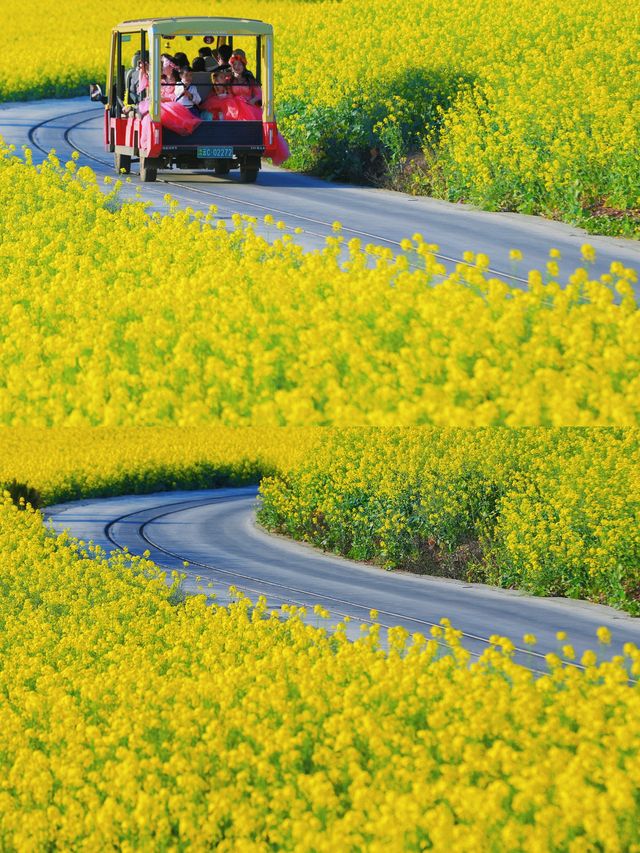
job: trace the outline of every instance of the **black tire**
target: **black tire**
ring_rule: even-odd
[[[114,167],[117,174],[129,174],[131,170],[131,156],[126,154],[115,152],[114,155]]]
[[[157,178],[157,161],[151,158],[140,156],[140,178],[141,182],[155,182]]]
[[[240,166],[240,183],[252,183],[256,182],[259,170],[257,167],[248,167]]]
[[[219,159],[215,161],[214,168],[214,174],[217,176],[227,176],[230,171],[230,162],[226,159]]]

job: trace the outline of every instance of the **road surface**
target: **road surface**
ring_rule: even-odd
[[[438,244],[440,259],[452,270],[465,251],[484,252],[491,258],[491,271],[511,279],[517,286],[524,286],[528,269],[544,269],[551,246],[561,250],[560,273],[565,278],[581,263],[580,246],[587,241],[595,246],[599,256],[593,270],[599,274],[606,271],[614,260],[640,271],[640,241],[589,236],[579,228],[531,216],[478,211],[470,206],[377,189],[338,184],[267,166],[255,185],[243,185],[232,175],[228,179],[193,173],[160,173],[159,183],[140,185],[135,174],[122,195],[132,196],[136,186],[142,187],[142,198],[152,202],[154,210],[167,211],[167,192],[183,205],[206,212],[213,203],[218,206],[218,217],[228,219],[236,212],[263,218],[268,212],[286,223],[290,230],[301,227],[305,232],[295,238],[311,251],[322,247],[334,221],[341,221],[345,238],[359,237],[363,242],[383,245],[399,251],[401,240],[419,231],[428,242]],[[62,161],[68,160],[74,150],[81,154],[79,164],[91,166],[100,176],[114,175],[112,155],[105,152],[102,141],[103,107],[83,98],[0,104],[0,134],[20,152],[22,145],[32,148],[35,163],[42,160],[53,147]],[[510,249],[521,249],[525,260],[515,269],[509,258]],[[275,228],[262,227],[262,233],[271,238],[282,235]]]
[[[48,508],[45,515],[57,531],[66,530],[86,542],[92,540],[107,551],[126,546],[133,555],[149,550],[154,561],[169,570],[187,571],[186,592],[197,592],[197,575],[205,585],[213,582],[218,602],[225,605],[230,599],[228,588],[232,584],[255,600],[264,593],[270,607],[278,607],[284,602],[307,606],[311,610],[318,602],[331,612],[330,626],[347,614],[350,618],[349,631],[352,638],[360,634],[360,625],[370,623],[369,609],[377,608],[382,628],[398,625],[428,635],[430,628],[445,616],[465,634],[464,645],[477,656],[487,647],[491,633],[510,637],[519,649],[515,659],[536,671],[546,671],[544,654],[559,649],[556,631],[565,630],[579,657],[586,648],[598,649],[596,630],[602,624],[611,630],[614,641],[611,650],[619,652],[626,641],[640,645],[640,620],[608,607],[578,601],[534,597],[482,585],[395,572],[325,554],[309,546],[267,533],[255,524],[256,487],[187,492],[173,492],[79,501]],[[539,641],[534,653],[527,650],[521,639],[525,632],[533,632]]]

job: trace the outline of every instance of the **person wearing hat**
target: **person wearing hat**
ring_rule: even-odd
[[[231,56],[229,62],[233,76],[231,88],[231,94],[235,97],[240,98],[248,104],[254,106],[260,106],[262,102],[262,92],[253,75],[247,68],[247,61],[244,51],[236,50]]]

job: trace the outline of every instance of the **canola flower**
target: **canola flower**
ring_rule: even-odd
[[[206,596],[179,597],[179,575],[168,581],[149,560],[120,554],[110,558],[45,530],[38,512],[19,510],[8,498],[0,507],[3,594],[0,598],[3,714],[0,738],[0,843],[5,850],[75,849],[316,850],[588,850],[634,850],[640,843],[640,815],[636,793],[640,780],[640,692],[628,677],[640,675],[640,650],[628,643],[622,656],[600,662],[593,651],[583,658],[586,670],[565,667],[556,655],[547,674],[537,679],[510,659],[511,642],[497,635],[479,661],[470,663],[456,631],[445,620],[441,629],[450,651],[442,656],[437,639],[395,630],[387,654],[378,647],[376,625],[355,642],[347,641],[343,623],[331,634],[302,622],[295,607],[269,612],[263,599],[253,602],[241,595],[229,608],[207,605]]]
[[[322,430],[315,428],[233,428],[218,426],[184,427],[165,426],[145,428],[41,428],[0,429],[0,489],[9,487],[16,499],[22,496],[37,507],[88,497],[185,489],[209,488],[257,483],[262,477],[289,469],[301,463],[318,445]]]
[[[382,565],[524,589],[533,594],[586,598],[637,613],[640,584],[639,488],[640,438],[639,430],[590,429],[409,429],[232,428],[200,427],[0,429],[0,487],[8,488],[16,500],[22,496],[38,507],[85,497],[262,482],[260,519],[266,527],[357,559],[375,561]]]
[[[381,159],[393,168],[401,168],[408,152],[425,148],[426,166],[410,172],[404,187],[453,199],[463,199],[490,208],[544,213],[572,220],[597,207],[631,212],[639,208],[640,104],[636,96],[640,68],[639,13],[635,3],[612,0],[537,0],[473,2],[466,0],[350,0],[344,3],[291,0],[257,0],[217,3],[214,14],[262,18],[273,23],[277,34],[276,89],[278,116],[293,148],[292,165],[345,177],[379,175],[371,151],[382,151]],[[130,4],[122,0],[100,5],[95,0],[63,1],[53,7],[42,0],[26,0],[4,17],[5,36],[0,66],[0,100],[84,92],[90,79],[104,80],[110,27],[132,16]],[[141,0],[134,14],[141,18],[167,15],[161,3]],[[195,0],[189,14],[212,15],[211,4]],[[47,20],[44,36],[33,29],[32,21]],[[35,51],[40,61],[24,63]],[[179,45],[191,55],[192,42]]]
[[[315,449],[290,467],[262,480],[260,517],[265,526],[356,559],[376,561],[382,565],[523,589],[535,594],[585,598],[639,613],[640,575],[640,479],[640,434],[637,430],[525,429],[484,429],[478,430],[406,428],[332,430],[321,434]]]
[[[640,316],[633,292],[636,272],[616,262],[601,279],[592,279],[587,268],[578,268],[565,284],[532,270],[527,291],[516,290],[485,272],[487,256],[472,257],[448,272],[419,234],[410,241],[422,268],[411,269],[405,256],[380,247],[369,247],[376,264],[370,265],[357,240],[349,243],[346,261],[341,236],[330,236],[323,252],[305,253],[288,234],[271,244],[254,233],[253,224],[239,217],[232,229],[216,227],[214,212],[200,218],[188,209],[148,216],[142,203],[118,204],[117,185],[104,197],[91,170],[72,161],[62,167],[53,155],[37,169],[4,147],[0,149],[0,227],[12,237],[0,246],[0,345],[0,424],[9,426],[192,425],[216,422],[231,425],[389,425],[486,426],[638,425],[640,409]]]

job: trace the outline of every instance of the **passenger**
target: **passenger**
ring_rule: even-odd
[[[195,115],[199,116],[200,112],[197,107],[201,102],[201,97],[196,87],[193,82],[192,70],[188,67],[180,70],[180,78],[181,82],[175,87],[175,101],[186,107]]]
[[[239,49],[234,50],[234,54],[245,60],[245,63],[247,62],[247,58],[245,50]],[[245,73],[248,79],[253,81],[255,78],[251,71],[249,71],[245,64],[245,67]]]
[[[136,85],[136,95],[137,99],[136,103],[140,104],[140,103],[148,98],[149,80],[149,63],[143,59],[140,59],[138,63],[138,77]]]
[[[262,93],[260,88],[257,84],[254,76],[247,68],[247,63],[246,56],[241,52],[235,51],[230,58],[230,62],[233,78],[231,89],[231,94],[244,101],[249,105],[258,106],[262,105]]]
[[[160,58],[161,64],[161,101],[172,100],[174,99],[169,96],[171,91],[171,87],[173,83],[172,76],[173,70],[175,66],[172,55],[166,53],[162,53]]]
[[[229,64],[230,59],[233,53],[233,50],[229,44],[223,44],[219,46],[217,51],[218,57],[218,61],[219,65],[225,65]]]
[[[124,113],[128,115],[140,109],[140,105],[147,101],[148,93],[148,52],[136,51],[132,58],[131,68],[126,71],[125,80]]]
[[[193,84],[196,88],[202,102],[212,93],[212,87],[211,72],[208,72],[205,67],[205,61],[203,57],[198,56],[194,60],[192,67],[193,75]]]
[[[188,58],[186,54],[182,52],[179,52],[174,55],[173,60],[176,65],[179,69],[188,68],[189,66],[189,62]]]
[[[228,86],[230,85],[233,79],[233,75],[230,64],[223,64],[216,68],[212,75],[212,83],[213,81],[215,91],[219,94],[229,94]]]
[[[176,84],[182,83],[178,69],[174,67],[172,63],[167,63],[167,65],[162,67],[167,70],[162,74],[161,83],[161,101],[166,102],[170,102],[175,101],[175,94]]]
[[[213,92],[201,103],[201,109],[211,114],[213,120],[224,120],[226,117],[226,109],[232,99],[229,90],[228,86],[232,78],[232,74],[229,66],[220,66],[211,74],[211,78],[213,85]]]
[[[255,83],[256,79],[252,72],[245,66],[245,73],[246,77],[252,84]],[[238,49],[233,52],[246,61],[247,57],[245,51],[241,49]]]
[[[199,58],[203,59],[205,66],[204,70],[211,72],[214,70],[218,63],[213,54],[212,48],[208,46],[199,47]],[[193,67],[196,71],[195,65],[197,60],[194,60]]]

